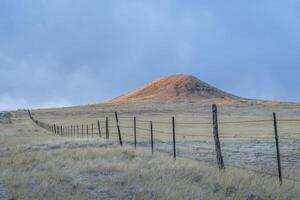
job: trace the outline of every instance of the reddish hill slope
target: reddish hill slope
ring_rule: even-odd
[[[226,99],[228,100],[241,99],[241,98],[225,92],[214,87],[200,80],[193,76],[185,75],[175,75],[173,76],[165,77],[158,80],[152,82],[132,92],[118,97],[108,102],[111,103],[121,103],[130,102],[153,101],[201,101],[211,99]]]

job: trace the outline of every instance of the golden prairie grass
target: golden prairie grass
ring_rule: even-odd
[[[178,158],[175,162],[172,157],[156,151],[153,157],[148,149],[140,147],[135,151],[132,146],[125,145],[121,147],[117,144],[100,139],[87,139],[58,137],[34,125],[24,113],[14,113],[13,124],[0,124],[0,175],[5,181],[6,191],[11,199],[239,199],[256,200],[265,199],[300,199],[300,184],[286,180],[281,188],[276,177],[265,176],[242,169],[227,167],[225,171],[219,171],[215,165],[190,159]],[[49,122],[57,120],[56,122],[71,123],[81,122],[77,112],[71,111],[66,112],[60,111],[56,116],[54,111],[50,114],[45,111],[38,111],[36,116],[43,117],[42,121]],[[284,172],[290,176],[300,172],[296,169]],[[91,113],[90,117],[97,118],[97,114]],[[62,115],[70,115],[64,121]],[[80,117],[84,120],[88,120],[89,118]],[[88,115],[88,110],[84,115]]]

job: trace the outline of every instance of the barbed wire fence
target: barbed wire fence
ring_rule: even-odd
[[[286,155],[282,161],[280,150],[281,146],[285,148],[295,145],[299,145],[300,138],[294,137],[285,137],[279,136],[278,127],[278,122],[300,123],[300,119],[282,119],[278,120],[275,111],[270,119],[245,120],[229,121],[219,121],[217,105],[212,104],[212,122],[198,121],[177,121],[173,115],[170,121],[159,121],[139,119],[135,116],[127,116],[119,117],[117,112],[114,113],[114,119],[115,125],[111,125],[111,121],[113,117],[106,117],[93,123],[87,124],[79,124],[66,126],[59,124],[51,124],[40,121],[34,118],[29,109],[28,111],[29,117],[36,125],[47,130],[58,136],[65,137],[92,138],[98,137],[99,138],[105,137],[106,140],[117,140],[122,147],[124,141],[132,146],[136,149],[139,146],[150,148],[153,155],[155,150],[172,155],[175,161],[177,156],[194,159],[205,162],[212,163],[217,162],[219,170],[225,170],[226,166],[251,171],[266,176],[278,177],[280,185],[286,180],[300,183],[300,178],[287,176],[282,173],[282,162],[287,166],[291,161],[285,159],[291,155]],[[235,134],[228,135],[220,135],[219,129],[231,125],[239,126],[265,124],[273,124],[274,135],[260,136],[239,135]],[[209,127],[213,130],[211,135],[195,133],[189,133],[184,129],[198,130],[204,127]],[[277,171],[262,168],[258,169],[257,165],[249,167],[253,163],[262,163],[270,166],[276,164]],[[220,139],[225,140],[236,140],[238,139],[254,141],[254,143],[241,144],[227,143]],[[292,160],[292,164],[298,162],[300,158],[297,151]],[[154,125],[167,126],[169,131],[156,128]],[[249,155],[255,153],[252,151],[256,151],[254,157]],[[280,145],[279,140],[285,142]],[[196,140],[200,138],[206,138],[203,140]],[[208,142],[209,139],[214,142]],[[256,142],[260,140],[264,142]]]

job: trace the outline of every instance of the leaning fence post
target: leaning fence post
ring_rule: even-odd
[[[150,122],[150,126],[151,140],[151,148],[152,156],[154,152],[153,143],[153,125],[151,120]]]
[[[214,104],[212,105],[213,119],[213,133],[215,144],[215,148],[217,160],[218,166],[220,170],[225,169],[225,168],[222,155],[220,143],[219,138],[218,127],[218,123],[217,108],[216,104]]]
[[[97,120],[97,125],[98,129],[99,137],[101,137],[101,133],[100,122],[101,121]]]
[[[136,118],[134,115],[134,144],[136,150],[137,141],[136,132]]]
[[[173,134],[173,154],[175,160],[176,158],[176,148],[175,133],[175,119],[173,115],[172,120]]]
[[[109,132],[108,121],[108,117],[106,117],[106,139],[109,139]]]
[[[274,111],[273,116],[274,126],[275,138],[276,146],[277,158],[278,170],[278,174],[280,185],[282,185],[282,176],[281,165],[280,156],[279,143],[278,136],[277,121],[276,114]]]
[[[118,117],[117,112],[115,112],[115,115],[117,127],[118,132],[119,140],[120,145],[122,146],[122,139],[120,129]]]

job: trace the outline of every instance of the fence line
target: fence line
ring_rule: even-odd
[[[237,139],[241,138],[246,139],[252,139],[275,140],[278,175],[263,173],[267,175],[278,176],[280,186],[283,182],[283,178],[289,180],[296,182],[300,182],[300,179],[285,177],[282,174],[282,169],[280,157],[280,148],[279,139],[291,142],[300,141],[300,138],[284,137],[280,137],[277,126],[277,122],[300,122],[300,119],[277,119],[276,113],[273,113],[273,119],[248,120],[230,121],[218,121],[218,114],[217,107],[214,103],[212,106],[212,122],[205,122],[201,121],[197,122],[186,122],[180,121],[175,123],[175,117],[173,116],[170,121],[156,121],[141,119],[137,119],[137,116],[129,117],[123,116],[119,117],[117,112],[115,112],[115,126],[109,124],[110,117],[106,116],[104,121],[98,119],[95,124],[81,124],[81,132],[80,129],[80,125],[73,125],[65,126],[54,124],[47,124],[34,118],[30,111],[28,110],[29,117],[37,125],[55,134],[55,135],[71,137],[85,137],[89,138],[89,133],[91,133],[91,137],[94,138],[94,133],[98,133],[98,137],[102,139],[102,133],[101,128],[105,128],[105,137],[107,141],[110,137],[110,134],[113,134],[113,137],[117,136],[121,147],[123,144],[121,129],[132,129],[132,133],[129,135],[133,137],[134,148],[137,148],[137,139],[150,139],[151,149],[151,153],[154,154],[154,143],[160,142],[165,143],[164,141],[158,139],[156,134],[168,136],[172,141],[172,146],[174,161],[177,155],[176,148],[176,136],[189,137],[206,137],[214,139],[215,153],[218,166],[220,170],[225,170],[225,166],[222,153],[220,136],[222,138]],[[239,124],[270,123],[273,122],[275,137],[255,137],[238,135],[219,135],[219,124]],[[212,125],[213,135],[193,134],[184,134],[174,130],[178,127],[190,127],[195,128],[195,125]],[[171,125],[171,131],[166,131],[158,130],[154,128],[155,124],[162,124]],[[227,165],[260,173],[256,170],[230,164],[225,164]],[[127,126],[120,124],[120,120],[127,122],[133,122],[132,126]],[[141,134],[150,134],[150,138],[141,135],[137,135],[137,131],[145,131],[148,133],[138,133]],[[143,124],[149,128],[147,128],[138,126],[137,124]],[[231,150],[226,149],[226,152],[236,153]],[[109,129],[116,129],[118,132],[114,132]],[[269,143],[274,144],[274,141]],[[111,116],[112,112],[108,114]],[[101,124],[105,124],[102,127]],[[209,150],[213,149],[207,148]]]

